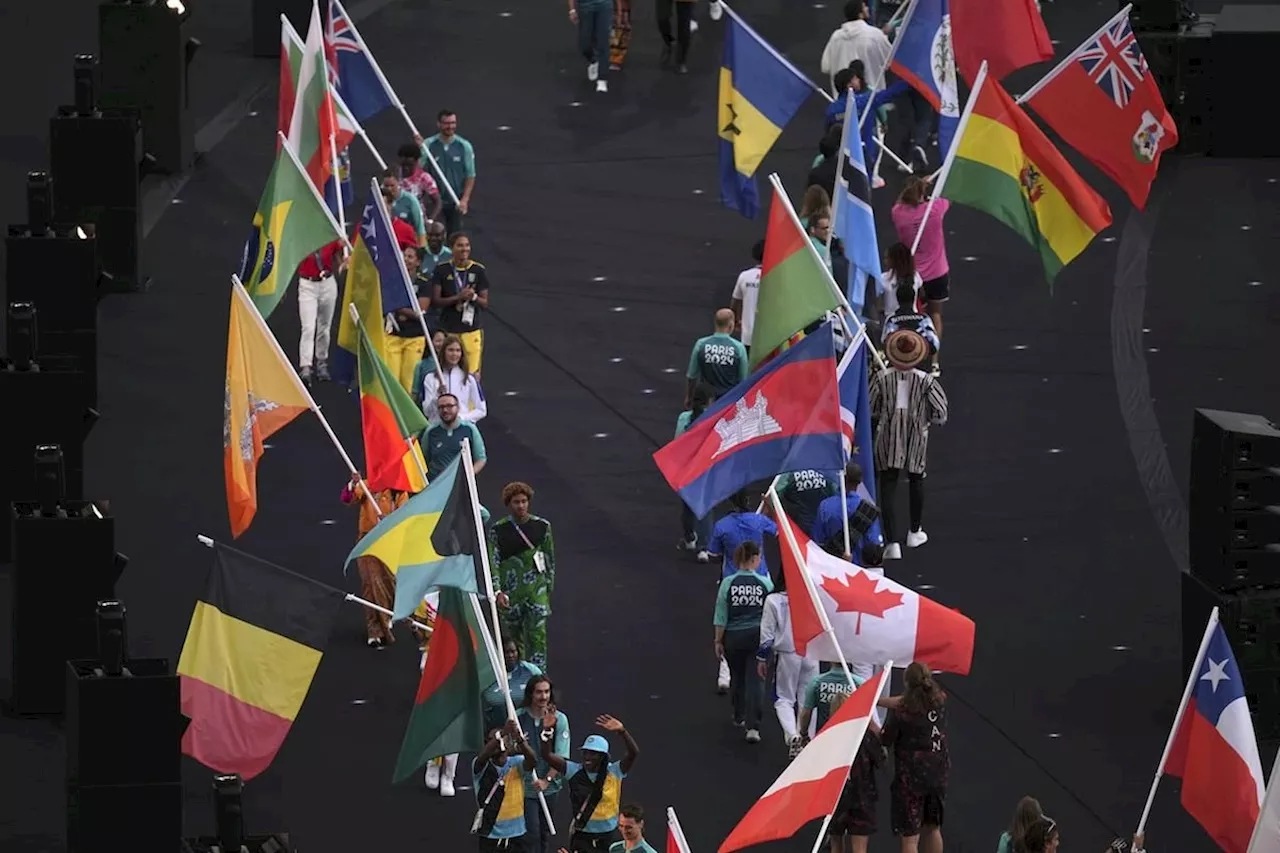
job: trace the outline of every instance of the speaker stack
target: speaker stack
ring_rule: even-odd
[[[1218,607],[1220,621],[1236,656],[1264,763],[1270,760],[1280,745],[1280,428],[1258,415],[1198,409],[1195,414],[1191,463],[1189,539],[1191,572],[1183,576],[1182,614],[1184,672],[1192,669],[1211,608]]]

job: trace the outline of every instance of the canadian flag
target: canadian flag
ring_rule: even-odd
[[[865,569],[827,553],[801,532],[775,501],[775,514],[786,540],[781,549],[783,570],[790,593],[791,622],[796,651],[811,659],[831,662],[840,660],[835,643],[848,661],[875,664],[898,660],[903,667],[915,660],[937,671],[967,675],[971,667],[975,638],[975,624],[971,619],[887,578],[882,571]]]
[[[814,739],[807,745],[749,811],[719,848],[719,853],[727,853],[772,840],[791,837],[808,822],[824,817],[835,810],[857,752],[861,745],[890,670],[886,668],[858,688],[840,707]]]
[[[690,849],[681,827],[674,808],[669,807],[667,811],[668,825],[668,837],[666,849],[666,853],[690,853]]]

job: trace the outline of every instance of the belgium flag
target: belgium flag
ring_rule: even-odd
[[[197,602],[178,666],[183,714],[192,720],[183,738],[183,752],[214,770],[251,779],[269,767],[299,711],[317,669],[339,605],[346,597],[341,591],[217,543],[204,597]]]

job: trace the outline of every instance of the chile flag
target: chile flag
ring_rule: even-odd
[[[829,324],[825,325],[788,349],[724,395],[687,430],[654,454],[654,460],[671,486],[699,518],[705,517],[716,504],[749,484],[784,472],[800,470],[842,470],[844,458],[833,333]]]

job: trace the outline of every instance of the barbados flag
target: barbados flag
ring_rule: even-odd
[[[352,239],[353,248],[340,306],[340,317],[337,344],[331,358],[331,370],[334,380],[348,385],[356,379],[361,344],[359,330],[348,306],[354,305],[360,318],[367,324],[368,340],[374,352],[385,358],[385,318],[398,309],[411,307],[410,297],[411,287],[403,259],[394,237],[389,216],[377,180],[371,180],[371,199],[365,206],[359,227]]]
[[[721,194],[722,204],[753,219],[759,211],[759,198],[754,176],[761,162],[814,88],[807,78],[760,37],[727,5],[725,10],[729,17],[720,76],[717,130],[719,134]]]

